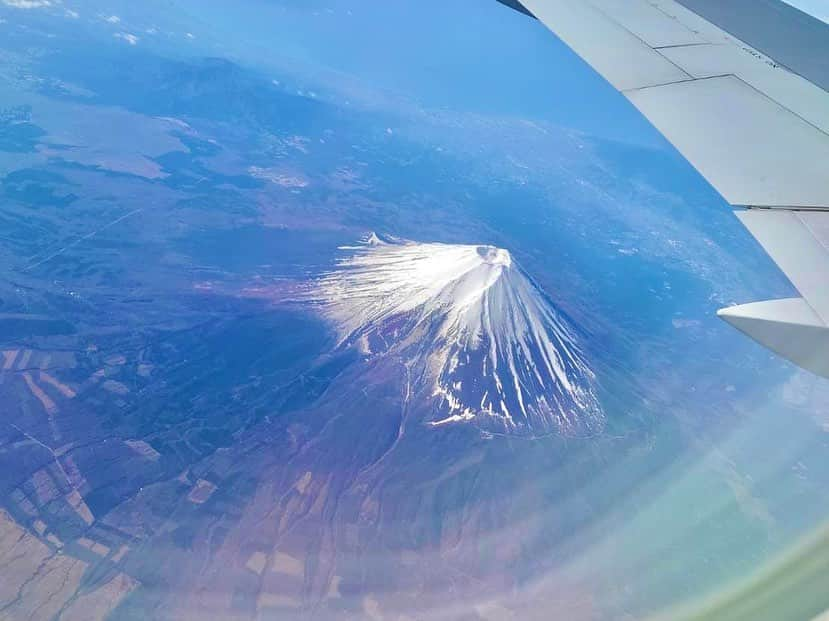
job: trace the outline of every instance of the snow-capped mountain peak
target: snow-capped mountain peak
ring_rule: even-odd
[[[315,295],[322,304],[323,312],[337,327],[341,344],[362,343],[363,351],[398,355],[419,379],[416,388],[429,391],[434,407],[428,417],[432,426],[471,420],[489,430],[536,435],[553,431],[577,433],[598,428],[604,419],[593,388],[594,376],[578,346],[574,331],[505,250],[494,246],[412,242],[398,239],[384,240],[373,234],[362,245],[343,248],[348,254],[316,283]]]

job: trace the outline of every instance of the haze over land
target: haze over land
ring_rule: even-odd
[[[493,1],[470,7],[466,0],[243,0],[229,8],[226,0],[62,0],[14,6],[0,0],[0,511],[0,616],[38,620],[392,619],[593,621],[646,615],[723,586],[756,567],[829,514],[829,388],[731,331],[714,314],[723,305],[794,292],[724,203],[626,101],[537,23]],[[357,242],[371,230],[399,235]]]

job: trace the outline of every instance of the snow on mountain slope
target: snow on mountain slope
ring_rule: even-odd
[[[372,234],[362,245],[343,248],[348,253],[331,272],[316,281],[314,297],[320,302],[324,314],[337,326],[341,345],[357,345],[365,354],[399,356],[413,379],[412,395],[428,391],[432,406],[428,419],[433,426],[470,421],[492,432],[538,435],[555,431],[570,435],[600,430],[604,418],[593,387],[595,378],[578,345],[574,331],[515,262],[507,250],[489,246],[418,243],[396,239],[385,241]]]

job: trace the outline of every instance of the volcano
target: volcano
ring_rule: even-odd
[[[340,347],[357,347],[369,358],[394,356],[404,365],[409,379],[409,399],[428,403],[425,419],[430,426],[471,423],[488,432],[543,435],[555,432],[573,436],[600,430],[604,417],[595,392],[595,377],[578,343],[576,331],[520,267],[507,250],[487,245],[463,245],[415,242],[393,238],[382,239],[372,234],[359,245],[344,247],[345,256],[314,284],[314,294],[324,314],[337,329]]]

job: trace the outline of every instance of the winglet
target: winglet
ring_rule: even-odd
[[[829,378],[829,327],[818,316],[807,302],[801,298],[790,298],[745,304],[718,310],[718,316],[757,342],[798,365],[821,376]]]

